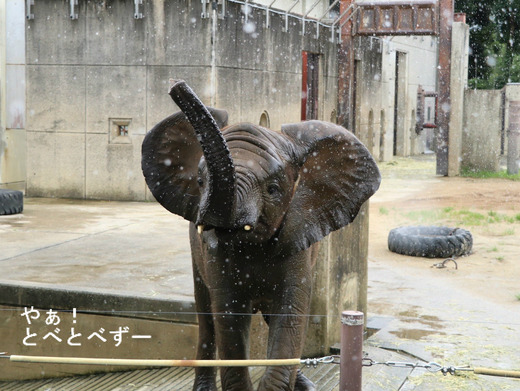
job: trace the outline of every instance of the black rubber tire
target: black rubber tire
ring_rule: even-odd
[[[456,228],[429,226],[411,226],[395,228],[391,230],[388,237],[388,246],[390,251],[404,255],[432,258],[445,258],[462,256],[470,253],[472,248],[473,240],[471,233],[465,229]]]
[[[8,215],[20,213],[23,211],[23,193],[20,191],[14,190],[0,189],[0,215]]]

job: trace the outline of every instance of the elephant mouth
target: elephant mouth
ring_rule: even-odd
[[[240,226],[231,227],[222,227],[211,225],[197,225],[197,232],[200,234],[207,231],[214,231],[217,236],[224,239],[229,238],[237,238],[242,239],[246,242],[257,243],[265,242],[273,238],[273,232],[268,228],[260,223],[254,226],[245,224]]]

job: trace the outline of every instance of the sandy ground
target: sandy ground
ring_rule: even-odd
[[[400,159],[380,165],[383,178],[380,190],[370,200],[370,221],[368,309],[369,318],[379,318],[380,330],[367,342],[377,346],[406,353],[412,363],[418,359],[447,366],[469,366],[520,371],[520,248],[520,182],[495,179],[448,178],[435,176],[435,161],[431,155],[412,159]],[[444,260],[404,256],[390,252],[387,245],[388,232],[393,228],[406,225],[440,225],[468,229],[473,235],[473,250],[470,255],[456,259],[458,270],[451,261],[442,269],[431,266]],[[520,380],[478,375],[466,371],[464,376],[445,376],[416,368],[399,390],[404,391],[487,390],[520,390]]]
[[[402,256],[389,251],[387,244],[388,232],[393,228],[406,225],[442,225],[467,229],[472,233],[474,243],[472,253],[468,256],[457,259],[458,270],[453,269],[454,264],[449,262],[446,269],[437,269],[438,273],[476,296],[482,295],[498,304],[510,307],[520,312],[520,182],[500,179],[476,179],[456,177],[448,178],[434,176],[435,164],[431,157],[417,160],[403,159],[381,164],[383,179],[381,188],[371,200],[370,211],[370,240],[369,259],[373,261],[382,261],[395,267],[417,269],[425,269],[442,260]]]

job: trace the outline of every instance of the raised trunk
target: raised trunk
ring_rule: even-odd
[[[199,221],[196,223],[229,228],[233,227],[232,220],[236,187],[236,181],[234,165],[228,147],[216,122],[206,107],[187,84],[181,80],[172,82],[169,93],[172,98],[186,116],[195,130],[198,139],[201,145],[208,169],[208,194],[202,197],[199,213]]]

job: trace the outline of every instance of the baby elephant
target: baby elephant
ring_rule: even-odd
[[[310,121],[282,126],[281,133],[248,123],[227,126],[227,112],[204,106],[184,81],[173,81],[169,94],[182,111],[162,120],[147,134],[142,147],[142,167],[147,184],[155,198],[168,210],[189,220],[196,306],[199,324],[198,359],[215,359],[217,350],[220,359],[244,359],[248,357],[249,335],[251,314],[261,311],[269,327],[267,354],[269,359],[296,358],[301,356],[307,325],[306,316],[309,312],[313,269],[317,254],[319,239],[353,221],[362,205],[379,187],[380,175],[376,164],[368,151],[355,136],[340,126],[320,121]],[[293,366],[267,367],[258,390],[315,390],[314,385]],[[223,390],[253,390],[248,368],[226,367],[220,371]],[[193,390],[216,390],[215,370],[211,368],[197,368]]]

